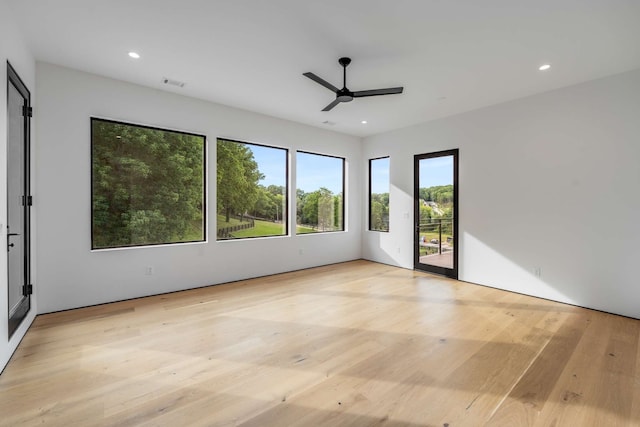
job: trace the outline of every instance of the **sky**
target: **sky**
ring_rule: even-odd
[[[320,187],[326,187],[335,194],[342,192],[342,159],[320,155],[298,152],[296,160],[297,164],[297,188],[307,192],[317,191]],[[265,176],[259,183],[265,186],[273,185],[286,186],[286,150],[250,144],[245,144],[252,150],[260,172]],[[433,186],[453,184],[453,156],[420,159],[420,189]],[[372,192],[377,194],[389,192],[389,158],[375,159],[372,163],[372,175],[371,188]]]
[[[307,192],[313,192],[324,186],[335,194],[342,193],[342,159],[333,157],[297,152],[297,174],[297,188]],[[250,144],[245,144],[253,153],[259,170],[265,177],[258,183],[266,187],[270,185],[286,186],[286,150]]]
[[[284,149],[280,149],[249,144],[245,144],[253,153],[258,166],[259,171],[265,176],[259,183],[267,188],[269,185],[286,186],[286,166],[287,162],[286,155],[287,151]]]
[[[313,154],[297,152],[296,156],[297,170],[296,175],[297,179],[296,188],[301,189],[306,193],[315,191],[322,187],[329,189],[334,194],[338,194],[342,192],[343,182],[343,159]]]
[[[389,192],[390,179],[389,172],[389,158],[375,159],[371,161],[371,192],[374,194],[381,194]]]
[[[421,159],[419,163],[420,177],[419,188],[427,188],[432,186],[449,185],[453,184],[453,156],[444,156],[442,157],[438,157],[425,159]]]
[[[447,156],[420,160],[420,179],[419,188],[427,188],[433,186],[446,185],[453,184],[453,156]],[[371,164],[371,191],[375,194],[388,193],[389,189],[390,178],[389,173],[389,158],[374,159]]]

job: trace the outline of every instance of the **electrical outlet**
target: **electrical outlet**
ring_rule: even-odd
[[[541,267],[537,266],[535,267],[534,268],[534,275],[537,277],[541,277]]]
[[[303,249],[299,249],[299,255],[303,255],[304,252]]]
[[[145,275],[146,275],[150,276],[154,274],[154,267],[152,266],[146,266],[145,269]]]

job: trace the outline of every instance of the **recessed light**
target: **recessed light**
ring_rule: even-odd
[[[539,68],[540,71],[545,71],[551,68],[551,65],[549,64],[543,64],[545,65],[541,65]]]
[[[140,55],[136,52],[131,51],[131,52],[128,53],[128,54],[131,58],[138,59],[140,58]]]
[[[366,124],[369,123],[365,120],[362,120],[361,122],[362,124]]]

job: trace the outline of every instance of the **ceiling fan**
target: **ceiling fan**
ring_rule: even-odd
[[[342,102],[349,102],[356,98],[382,95],[399,94],[403,92],[403,87],[399,87],[351,92],[346,86],[346,67],[351,63],[351,59],[347,57],[341,57],[338,61],[343,68],[343,88],[339,89],[325,80],[310,72],[303,73],[303,75],[332,91],[336,94],[336,99],[324,108],[322,111],[329,111]]]

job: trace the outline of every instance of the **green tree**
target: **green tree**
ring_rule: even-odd
[[[376,200],[372,200],[370,209],[371,209],[370,216],[371,214],[371,222],[370,226],[372,230],[384,230],[383,215],[383,206],[380,202]]]
[[[203,216],[204,196],[204,137],[94,119],[92,123],[92,226],[93,246],[97,248],[165,243],[204,239],[204,220]]]
[[[338,229],[343,229],[343,208],[342,193],[333,196],[334,206],[333,205],[334,218],[334,227]]]
[[[322,231],[333,230],[335,223],[335,217],[334,213],[335,209],[334,204],[333,193],[329,190],[323,187],[318,190],[317,224]]]
[[[381,194],[371,193],[371,204],[370,208],[371,222],[370,226],[372,230],[384,231],[388,231],[389,215],[389,193],[383,193]]]
[[[296,216],[298,224],[306,224],[304,213],[304,207],[306,199],[306,193],[301,189],[296,189]]]
[[[302,208],[302,222],[305,224],[314,225],[318,225],[318,206],[320,194],[320,191],[315,191],[304,195],[302,199],[303,203]]]
[[[421,223],[425,223],[430,221],[434,214],[434,213],[431,207],[427,205],[425,205],[421,203],[420,206],[420,221]]]
[[[263,186],[259,186],[257,191],[256,200],[253,207],[252,211],[254,217],[261,218],[269,218],[271,215],[272,208],[273,203],[272,198],[273,197]]]
[[[341,195],[334,195],[331,191],[324,187],[310,193],[305,193],[300,190],[298,190],[301,223],[311,225],[317,227],[322,231],[333,230],[342,226],[342,206]]]
[[[272,203],[271,212],[269,217],[275,221],[283,220],[286,216],[286,187],[282,186],[270,185],[266,189],[270,197]]]
[[[258,198],[258,181],[264,177],[260,172],[251,150],[245,145],[236,142],[219,139],[217,145],[217,210],[224,213],[228,223],[232,212],[244,216],[245,212],[252,210]]]

